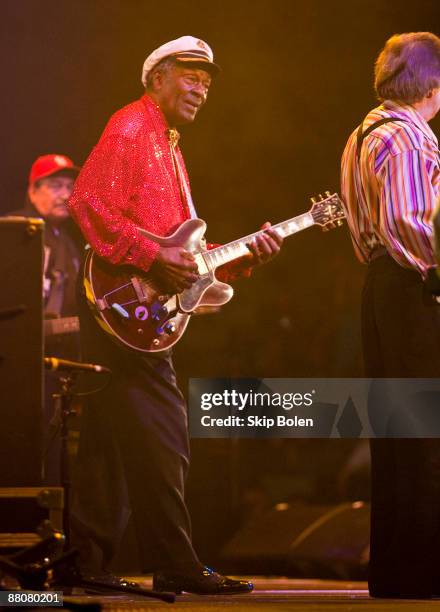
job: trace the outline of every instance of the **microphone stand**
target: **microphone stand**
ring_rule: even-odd
[[[69,460],[68,443],[69,426],[68,424],[70,416],[75,416],[76,411],[72,404],[74,396],[73,387],[77,379],[78,372],[72,370],[60,377],[61,389],[60,393],[53,396],[60,400],[60,414],[61,418],[60,439],[60,477],[61,483],[64,493],[63,520],[63,529],[65,537],[65,546],[66,550],[70,550],[70,510],[71,488],[71,480]]]

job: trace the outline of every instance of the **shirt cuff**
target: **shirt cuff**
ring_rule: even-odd
[[[160,247],[158,243],[147,239],[142,236],[139,240],[130,247],[125,258],[125,263],[135,266],[144,271],[148,271],[156,258]]]

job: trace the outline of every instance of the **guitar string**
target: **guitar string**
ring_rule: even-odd
[[[257,236],[263,234],[265,230],[263,229],[231,242],[225,245],[222,245],[204,253],[208,258],[209,260],[213,260],[217,257],[222,258],[221,251],[227,252],[229,249],[236,250],[245,243],[250,241]],[[303,214],[286,221],[281,222],[273,226],[272,229],[276,230],[280,229],[284,233],[283,237],[290,234],[285,233],[286,229],[294,222],[299,226],[296,231],[303,229],[300,223],[311,216],[309,212]],[[216,263],[214,260],[212,263]]]
[[[258,236],[263,234],[265,230],[263,229],[226,244],[204,252],[200,253],[208,267],[212,270],[211,264],[219,265],[214,259],[218,257],[221,261],[222,257],[222,250],[226,255],[230,250],[235,251]],[[312,224],[316,223],[315,218],[312,213],[309,211],[294,218],[284,221],[272,226],[272,229],[282,231],[283,237],[290,235],[286,231],[294,222],[296,226],[294,234],[309,225],[302,226],[302,222],[311,218]],[[112,294],[133,284],[130,282],[114,289],[103,296],[105,299]],[[150,289],[154,287],[153,283],[147,279],[141,279],[141,285]],[[327,205],[328,213],[326,214],[332,215],[332,202]],[[128,305],[140,301],[136,299],[125,303],[121,305]],[[234,260],[235,254],[232,258]]]
[[[272,229],[280,229],[284,233],[283,238],[296,232],[287,233],[286,231],[294,222],[297,226],[294,231],[299,231],[309,226],[301,223],[307,219],[312,220],[312,224],[316,224],[318,220],[324,220],[326,215],[330,218],[330,222],[343,218],[344,215],[340,206],[340,202],[339,197],[332,197],[325,206],[321,205],[320,210],[315,212],[309,211],[298,216],[272,226]],[[265,230],[259,230],[259,231],[211,250],[204,253],[209,260],[213,260],[217,257],[222,258],[221,252],[222,250],[227,254],[230,249],[234,250],[243,245],[244,241],[248,242],[257,236],[262,234]],[[217,262],[208,261],[208,264]],[[342,213],[338,216],[338,212]]]

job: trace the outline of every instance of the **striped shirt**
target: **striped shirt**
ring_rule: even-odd
[[[385,117],[396,117],[406,121],[386,123],[373,130],[363,141],[359,162],[357,158],[357,128],[351,135],[344,150],[341,167],[341,191],[348,223],[356,255],[362,263],[368,263],[371,259],[373,251],[380,247],[385,247],[389,254],[402,266],[418,270],[424,275],[427,269],[435,264],[432,241],[433,237],[432,216],[437,198],[440,194],[440,162],[437,138],[427,123],[414,108],[386,100],[382,105],[370,112],[363,123],[363,132],[371,124]]]
[[[433,216],[434,234],[434,250],[439,272],[440,270],[440,195],[437,202],[437,206]]]

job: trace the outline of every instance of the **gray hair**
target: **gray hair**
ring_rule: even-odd
[[[375,64],[375,89],[379,100],[399,100],[407,104],[411,104],[420,101],[432,90],[440,87],[440,39],[435,35],[429,32],[414,32],[392,36],[386,43],[379,55]]]
[[[147,91],[151,91],[153,88],[153,78],[155,73],[159,71],[165,73],[171,70],[176,64],[176,60],[173,56],[169,56],[164,58],[160,61],[151,69],[147,75],[146,80],[146,84],[145,86]]]

